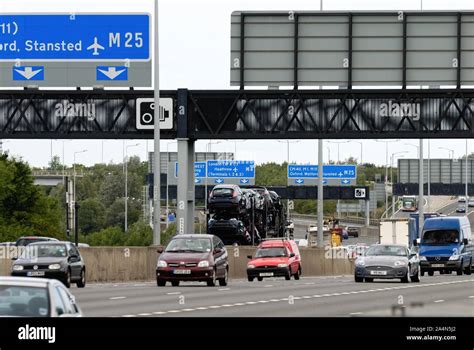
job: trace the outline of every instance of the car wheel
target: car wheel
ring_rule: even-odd
[[[157,279],[157,286],[160,287],[164,287],[166,285],[166,281],[161,279]]]
[[[373,282],[374,279],[372,278],[365,278],[365,282]]]
[[[409,276],[409,269],[403,278],[401,278],[401,282],[404,283],[408,283],[409,281],[408,274]]]
[[[290,266],[288,269],[288,272],[285,276],[285,280],[290,280],[292,275]]]
[[[71,274],[70,269],[68,269],[64,280],[63,283],[67,288],[70,288],[71,284]]]
[[[354,276],[354,278],[355,282],[359,283],[364,281],[364,279],[365,278],[361,277]]]
[[[253,282],[254,278],[255,277],[252,277],[248,276],[248,280],[249,282]]]
[[[471,261],[468,265],[468,266],[465,267],[464,272],[465,275],[471,275],[472,271],[471,273],[471,267],[472,263]]]
[[[460,268],[456,270],[456,273],[458,276],[462,275],[463,271],[462,265],[463,267],[463,261],[461,261]]]
[[[428,271],[428,275],[431,276],[435,275],[434,274],[434,271]]]
[[[411,283],[412,282],[420,282],[419,274],[419,270],[417,270],[415,275],[410,276]]]
[[[294,278],[295,280],[299,280],[300,279],[301,271],[301,267],[299,266],[297,271],[294,275]]]
[[[180,283],[179,279],[178,281],[171,281],[171,285],[174,287],[178,287]]]
[[[420,273],[421,276],[424,276],[425,272],[426,271],[421,270]]]
[[[227,286],[228,282],[228,271],[226,267],[225,272],[225,273],[224,277],[219,279],[218,282],[219,280],[219,285],[222,286]]]
[[[214,287],[216,284],[216,272],[214,269],[211,279],[210,278],[207,282],[207,286],[212,287]]]
[[[257,277],[257,279],[259,282],[263,281],[263,277]]]
[[[86,284],[86,275],[85,270],[84,268],[81,272],[80,278],[78,282],[76,282],[77,287],[80,288],[84,288]]]

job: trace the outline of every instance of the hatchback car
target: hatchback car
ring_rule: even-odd
[[[300,278],[302,270],[301,263],[301,258],[298,246],[295,241],[284,239],[270,239],[264,241],[258,246],[254,257],[248,256],[250,260],[247,265],[247,271],[248,281],[252,282],[256,277],[258,281],[262,281],[266,277],[285,277],[286,280],[290,280],[292,275],[297,280]]]
[[[355,282],[369,282],[373,282],[374,278],[381,279],[399,279],[403,282],[409,282],[409,277],[412,282],[419,282],[420,264],[417,254],[410,252],[407,247],[400,245],[385,245],[377,244],[370,247],[363,256],[358,257],[355,263]]]
[[[215,286],[218,280],[220,286],[226,286],[228,282],[228,274],[229,268],[227,251],[223,243],[217,236],[206,234],[180,234],[173,237],[165,249],[158,249],[159,256],[156,269],[157,286],[165,286],[167,282],[171,282],[172,286],[179,286],[180,281],[198,281],[207,282],[207,286]]]
[[[60,280],[68,289],[74,281],[79,288],[86,287],[86,269],[85,264],[77,248],[70,242],[64,242],[58,241],[56,242],[45,242],[29,244],[13,264],[11,275],[19,277],[34,277],[51,278]]]
[[[224,213],[235,214],[239,215],[245,213],[249,206],[247,202],[247,198],[242,191],[239,186],[235,185],[219,185],[214,187],[210,193],[208,200],[209,209],[212,214],[218,212],[222,215]]]
[[[353,237],[359,237],[359,228],[354,226],[349,226],[346,228],[348,235],[348,236]]]
[[[456,208],[456,212],[459,213],[465,213],[466,211],[465,205],[460,205]]]
[[[33,236],[24,236],[26,237],[21,237],[15,242],[16,246],[26,246],[32,243],[41,242],[46,242],[53,241],[57,242],[58,240],[59,239],[49,237]]]
[[[61,282],[53,279],[34,279],[22,277],[0,277],[0,317],[78,317],[82,316],[82,312],[76,303],[74,298],[64,286]]]

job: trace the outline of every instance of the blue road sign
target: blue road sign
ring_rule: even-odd
[[[304,179],[296,179],[294,180],[296,184],[300,184],[298,185],[304,184]]]
[[[249,178],[255,178],[255,166],[254,161],[245,161],[223,160],[208,160],[208,178],[238,178],[242,179]]]
[[[196,185],[197,184],[200,184],[202,182],[201,179],[197,178],[196,177],[194,181]]]
[[[194,163],[195,179],[204,178],[206,177],[206,162],[196,162]],[[177,179],[178,175],[178,162],[175,162],[175,176]]]
[[[322,182],[323,186],[324,185],[328,183],[327,180],[323,179]]]
[[[67,61],[76,60],[80,61],[93,60],[105,61],[112,60],[149,61],[150,57],[150,16],[146,14],[32,14],[30,15],[0,15],[0,61],[30,60],[53,61]]]
[[[222,184],[226,181],[224,179],[218,178],[220,179],[215,179],[214,183],[215,182],[217,184]]]
[[[18,67],[14,66],[12,69],[13,79],[15,81],[43,81],[45,76],[44,71],[44,66],[22,66]],[[1,33],[1,28],[0,31]],[[1,42],[0,45],[1,47]]]
[[[350,180],[346,179],[342,179],[344,180],[341,180],[341,184],[346,185],[350,184]]]
[[[250,180],[248,179],[240,179],[240,184],[241,184],[245,185],[250,183]]]
[[[96,76],[98,81],[124,81],[128,80],[128,68],[124,66],[98,66],[96,70]]]
[[[323,179],[356,179],[356,165],[323,165]],[[288,178],[292,179],[293,178],[299,179],[306,178],[318,178],[318,165],[288,165]]]

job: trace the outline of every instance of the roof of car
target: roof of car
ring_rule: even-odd
[[[45,287],[49,284],[54,282],[56,280],[42,278],[20,277],[11,277],[1,276],[0,279],[0,285],[19,285],[23,286],[40,287]]]
[[[260,245],[262,247],[281,247],[285,246],[285,242],[290,242],[286,240],[281,239],[283,240],[270,240],[262,241]]]
[[[214,235],[206,234],[177,234],[171,239],[182,238],[207,238],[211,239],[215,236]]]
[[[18,239],[41,239],[57,241],[57,239],[56,238],[40,236],[23,236]]]
[[[222,185],[218,185],[214,186],[213,190],[214,189],[225,188],[235,188],[240,186],[233,184],[224,184]]]
[[[55,240],[57,241],[52,241],[34,242],[29,245],[49,245],[66,244],[72,244],[71,242],[67,241],[63,241]]]

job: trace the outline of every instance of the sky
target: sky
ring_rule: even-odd
[[[159,0],[160,89],[231,89],[229,80],[230,44],[230,16],[233,11],[298,10],[309,10],[316,11],[320,9],[320,1],[286,0],[213,0]],[[121,163],[124,156],[124,140],[106,140],[3,140],[3,150],[14,156],[22,158],[35,167],[46,167],[53,155],[59,156],[68,165],[72,165],[76,153],[76,162],[88,165],[103,162]],[[70,0],[66,1],[50,0],[0,0],[0,13],[67,12],[153,12],[153,0]],[[474,10],[474,1],[470,0],[399,0],[326,0],[323,4],[324,10],[420,10],[422,5],[424,10]],[[279,163],[287,160],[287,141],[222,141],[211,146],[213,152],[236,152],[236,160],[254,160],[259,164],[271,161]],[[394,140],[385,144],[370,140],[360,140],[362,144],[362,161],[383,165],[390,162],[391,154],[400,152],[393,159],[400,157],[411,158],[417,157],[418,140]],[[339,140],[340,144],[324,142],[324,160],[341,161],[350,157],[361,159],[361,146],[353,141]],[[290,141],[289,162],[304,164],[317,163],[317,140],[302,140],[298,142]],[[430,140],[431,158],[448,158],[454,151],[454,158],[465,155],[465,140]],[[129,156],[136,155],[146,160],[147,150],[152,150],[152,141],[125,140]],[[176,142],[162,141],[161,146],[162,151],[176,151]],[[209,141],[204,140],[196,142],[196,151],[204,152]],[[424,141],[424,150],[427,157],[428,141]],[[470,140],[467,148],[472,152],[474,145]],[[439,147],[450,148],[452,152]]]

